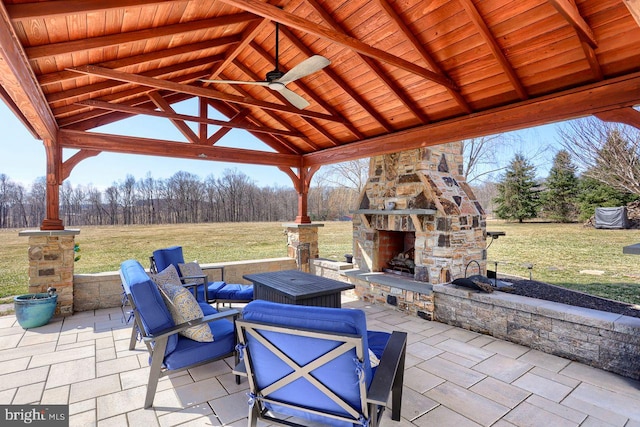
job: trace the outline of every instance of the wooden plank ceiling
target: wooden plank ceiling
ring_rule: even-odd
[[[108,151],[274,165],[284,169],[308,167],[516,129],[592,114],[640,123],[632,107],[640,104],[640,33],[638,0],[268,0],[207,0],[175,1],[127,0],[39,1],[5,0],[0,3],[0,95],[36,137],[69,148],[83,149],[84,156]],[[279,69],[285,72],[316,54],[327,58],[331,64],[286,86],[310,104],[302,110],[293,106],[277,91],[257,85],[206,83],[201,79],[264,81],[266,73],[275,68],[275,23],[279,21]],[[186,142],[98,134],[91,129],[141,114],[164,117],[180,129]],[[232,127],[249,131],[276,152],[243,150],[215,146]],[[200,111],[189,116],[176,113],[171,104],[197,97]],[[230,120],[212,120],[207,113],[211,106]]]

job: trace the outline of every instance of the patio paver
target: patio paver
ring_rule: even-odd
[[[377,330],[405,330],[409,335],[406,363],[405,384],[401,422],[392,422],[388,410],[384,417],[382,426],[473,426],[518,427],[543,425],[564,426],[601,426],[640,427],[640,382],[582,364],[462,329],[406,315],[383,307],[350,300],[343,306],[363,309],[367,314],[369,328]],[[230,371],[232,359],[212,363],[164,378],[159,383],[153,409],[142,409],[148,375],[147,352],[140,342],[134,351],[128,351],[130,326],[123,323],[120,308],[81,313],[67,318],[55,318],[45,327],[24,331],[12,315],[0,317],[0,404],[24,404],[35,403],[70,404],[70,426],[183,426],[245,426],[247,412],[246,381],[237,386]]]

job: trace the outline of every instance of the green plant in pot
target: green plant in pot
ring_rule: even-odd
[[[55,288],[49,287],[46,293],[35,293],[20,295],[14,297],[14,304],[15,314],[19,324],[22,328],[27,329],[39,327],[47,324],[54,314],[57,302],[58,295]]]

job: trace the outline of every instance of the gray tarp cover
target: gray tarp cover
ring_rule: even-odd
[[[625,229],[628,227],[627,222],[627,214],[626,207],[608,207],[595,208],[595,228],[618,229]]]

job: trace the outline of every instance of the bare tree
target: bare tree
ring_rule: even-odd
[[[340,188],[348,188],[353,189],[359,194],[364,187],[368,179],[368,174],[370,161],[369,157],[355,160],[329,165],[319,171],[314,178],[325,185]]]
[[[559,131],[561,143],[566,150],[570,152],[579,169],[583,170],[583,175],[593,178],[618,190],[640,195],[640,130],[623,124],[606,122],[593,117],[568,122]]]

